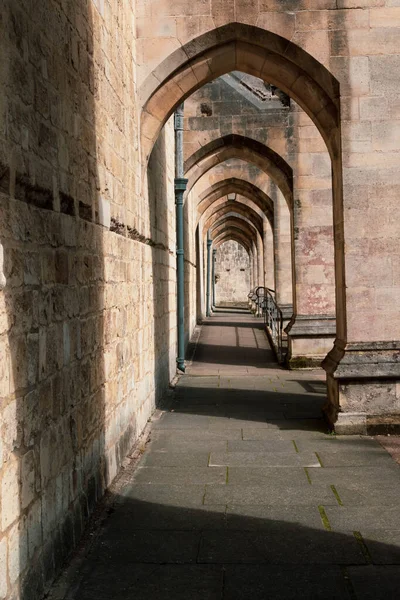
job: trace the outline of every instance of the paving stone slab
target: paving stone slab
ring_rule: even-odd
[[[393,564],[400,565],[400,529],[389,528],[385,529],[374,529],[376,523],[367,523],[367,520],[359,530],[367,547],[373,563],[378,565]],[[400,595],[400,587],[399,589],[399,597]]]
[[[282,421],[278,422],[274,421],[270,421],[267,428],[263,430],[263,429],[254,424],[243,427],[243,440],[252,440],[273,439],[273,437],[284,440],[284,439],[288,439],[297,441],[303,439],[326,439],[328,434],[326,428],[321,424],[320,424],[314,428],[308,424],[308,420],[303,420],[299,426],[299,421]]]
[[[196,563],[201,533],[194,531],[169,531],[165,530],[159,531],[149,530],[143,531],[135,530],[129,531],[129,535],[110,536],[110,531],[95,544],[94,551],[96,551],[109,561],[122,566],[134,563],[157,563],[161,564],[174,563]]]
[[[176,390],[179,391],[183,389],[192,388],[192,387],[197,388],[203,387],[210,388],[218,387],[219,381],[218,376],[200,376],[198,377],[185,375],[177,382]]]
[[[250,453],[255,452],[272,452],[276,453],[283,452],[292,452],[296,450],[291,440],[268,439],[266,440],[229,440],[227,443],[227,452],[246,452]]]
[[[194,566],[186,565],[163,565],[155,567],[147,581],[141,580],[132,588],[132,596],[124,597],[123,600],[172,600],[221,600],[222,596],[223,582],[223,569],[220,567],[198,565]]]
[[[206,483],[215,483],[225,484],[226,480],[226,467],[215,467],[211,468],[207,467],[139,467],[135,473],[134,479],[137,483],[181,485],[203,485]]]
[[[235,430],[227,429],[228,430],[215,429],[213,432],[208,429],[197,429],[187,430],[183,429],[171,430],[157,430],[152,433],[152,440],[165,441],[176,441],[176,443],[191,441],[219,441],[222,439],[242,439],[242,431],[240,428]]]
[[[302,599],[325,600],[352,600],[347,587],[342,571],[339,567],[327,566],[272,566],[268,565],[256,566],[226,566],[225,574],[224,600],[297,600]]]
[[[230,429],[241,429],[249,426],[249,424],[256,427],[260,429],[268,429],[269,425],[263,417],[264,416],[259,416],[256,420],[251,418],[243,420],[232,418],[222,417],[218,417],[210,418],[209,423],[209,431],[213,432],[219,429],[225,430]]]
[[[218,466],[264,466],[268,465],[272,467],[276,466],[285,467],[320,467],[320,463],[315,454],[311,452],[297,453],[294,450],[290,452],[255,452],[251,453],[247,452],[227,452],[223,453],[217,452],[212,452],[210,458],[209,465],[213,467]]]
[[[377,448],[364,449],[356,450],[352,449],[347,451],[335,448],[333,451],[322,449],[317,452],[324,467],[338,467],[375,466],[379,467],[392,466],[393,461],[388,453]]]
[[[205,505],[212,504],[235,504],[252,505],[259,504],[270,505],[274,504],[283,505],[306,505],[310,506],[327,505],[337,506],[337,501],[329,486],[294,486],[293,489],[289,488],[286,482],[281,482],[272,486],[258,485],[259,486],[242,485],[227,485],[225,486],[207,485],[204,501]]]
[[[152,452],[144,455],[140,465],[148,467],[184,467],[188,466],[201,467],[205,467],[208,465],[210,452],[204,451],[198,451],[176,452],[158,450],[158,451],[153,448]]]
[[[378,452],[386,452],[373,438],[364,436],[340,436],[334,434],[330,435],[327,435],[317,440],[304,438],[300,439],[298,444],[299,450],[304,450],[311,449],[315,451],[323,451],[336,452],[341,451],[345,452],[356,451],[370,451],[374,449]]]
[[[280,531],[284,528],[289,532],[292,528],[295,532],[300,527],[308,527],[312,529],[325,530],[320,513],[316,506],[299,506],[295,505],[285,506],[251,505],[227,505],[226,512],[226,524],[228,529],[241,530],[276,530]]]
[[[209,422],[208,416],[179,413],[173,413],[164,413],[160,419],[152,423],[152,428],[156,430],[171,429],[189,429],[193,428],[197,429],[207,429]]]
[[[325,511],[331,526],[334,531],[342,531],[346,532],[359,531],[364,531],[369,528],[376,529],[391,529],[400,530],[400,513],[397,501],[395,505],[383,507],[381,506],[364,506],[361,511],[359,507],[345,506],[326,506]]]
[[[340,565],[355,564],[365,564],[366,560],[358,542],[354,537],[321,530],[314,530],[307,528],[295,528],[282,524],[281,531],[273,530],[265,533],[242,531],[214,531],[204,532],[202,536],[198,560],[199,562],[222,563],[232,563],[307,564],[336,564]]]
[[[380,506],[382,510],[388,506],[392,506],[398,503],[400,495],[398,487],[385,487],[377,481],[375,489],[372,481],[365,481],[365,487],[361,489],[357,483],[353,484],[347,484],[340,483],[336,485],[336,491],[344,506],[357,506],[361,507],[370,506]]]
[[[353,567],[348,567],[347,569],[357,600],[395,600],[399,597],[400,583],[400,566],[371,566]]]
[[[199,404],[188,406],[184,402],[177,406],[173,406],[173,412],[180,413],[196,415],[214,417],[226,417],[226,410],[224,405],[206,404]]]
[[[229,466],[227,474],[227,485],[243,485],[256,486],[263,485],[267,487],[277,484],[284,486],[291,490],[296,486],[309,488],[309,482],[304,468],[297,466],[288,466],[284,467],[280,466],[261,467],[251,466],[244,467],[236,466]]]
[[[174,506],[136,501],[122,506],[108,518],[104,526],[109,535],[129,535],[132,530],[157,530],[200,531],[212,529],[226,529],[226,505],[210,505]]]
[[[158,504],[175,507],[191,507],[203,504],[205,489],[205,485],[197,484],[191,485],[151,484],[134,482],[124,488],[123,492],[116,500],[117,504],[126,506],[127,500],[147,502],[153,504]]]
[[[172,437],[158,439],[154,439],[151,443],[151,451],[164,451],[178,453],[188,453],[193,452],[197,453],[207,451],[207,453],[214,451],[222,451],[226,450],[228,440],[222,436],[218,436],[213,438],[209,437],[200,439],[195,439],[191,441],[188,439],[180,439],[176,440]],[[236,435],[234,436],[236,439],[240,436]]]
[[[319,483],[340,484],[356,486],[361,490],[365,490],[374,489],[381,486],[387,486],[398,489],[400,495],[400,469],[392,460],[384,466],[368,466],[356,467],[352,466],[344,467],[329,467],[321,469],[310,469],[309,471],[312,483]]]
[[[271,427],[276,427],[282,432],[292,431],[296,431],[296,435],[298,436],[302,434],[313,435],[318,436],[316,435],[321,434],[328,435],[328,429],[326,423],[321,419],[314,418],[300,419],[290,419],[286,418],[285,420],[271,424]]]
[[[96,556],[96,559],[88,560],[83,571],[77,581],[72,583],[66,593],[65,600],[110,600],[111,597],[115,600],[126,600],[133,589],[140,585],[140,582],[147,582],[149,578],[155,570],[155,565],[149,564],[138,564],[130,565],[128,570],[125,565],[122,567],[117,563],[106,561],[100,561]]]
[[[318,419],[322,413],[322,406],[325,402],[323,401],[320,406],[314,407],[316,406],[302,407],[294,406],[290,408],[285,409],[283,412],[284,418],[289,419],[307,419],[314,418]]]

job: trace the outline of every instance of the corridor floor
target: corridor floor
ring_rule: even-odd
[[[80,560],[70,567],[64,585],[56,587],[52,598],[70,600],[264,600],[325,599],[369,600],[400,598],[400,468],[374,438],[339,437],[329,434],[319,414],[326,397],[323,372],[287,372],[276,365],[260,320],[243,311],[221,310],[203,324],[187,373],[180,378],[168,408],[152,420],[151,439],[134,469],[127,471],[113,505]]]

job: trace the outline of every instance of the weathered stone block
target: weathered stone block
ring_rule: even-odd
[[[4,537],[0,542],[0,597],[2,600],[7,597],[8,584],[7,586],[7,539]]]
[[[20,490],[20,472],[18,459],[10,458],[10,460],[5,464],[1,484],[2,510],[2,526],[3,530],[10,526],[18,517],[20,513],[20,504],[19,500]]]

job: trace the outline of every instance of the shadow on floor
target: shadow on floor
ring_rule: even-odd
[[[218,317],[212,317],[212,320],[202,322],[202,326],[205,328],[212,327],[224,327],[249,328],[259,330],[265,330],[264,324],[263,320],[253,321],[248,321],[248,322],[240,320],[235,321],[231,319],[228,321],[218,320]]]
[[[292,600],[305,599],[336,600],[375,600],[398,597],[400,586],[400,548],[351,531],[339,532],[328,531],[316,506],[294,505],[289,498],[276,505],[256,504],[213,504],[223,489],[229,490],[229,484],[191,485],[182,481],[181,485],[134,484],[125,488],[123,496],[116,496],[113,511],[104,522],[89,554],[81,567],[74,572],[65,600]],[[332,495],[331,507],[326,504],[325,491],[321,489],[321,498],[325,498],[325,514],[337,515],[338,508]],[[251,496],[243,490],[245,502],[252,501]]]
[[[276,369],[277,365],[273,351],[269,348],[260,348],[254,347],[254,338],[253,340],[253,346],[246,347],[246,342],[237,340],[235,345],[224,346],[217,344],[210,344],[198,343],[196,348],[195,359],[196,363],[206,363],[208,364],[240,366],[244,367],[248,366],[265,369],[270,365],[272,368]]]
[[[254,381],[251,377],[248,388],[234,389],[227,387],[213,387],[213,382],[210,376],[209,387],[205,387],[208,382],[204,380],[202,387],[196,387],[204,378],[191,377],[192,385],[188,385],[190,379],[184,378],[174,394],[174,398],[169,408],[172,412],[222,417],[251,422],[272,422],[286,429],[291,428],[290,420],[295,419],[295,427],[299,427],[299,419],[303,429],[327,431],[327,426],[322,419],[322,408],[326,401],[326,395],[324,391],[304,393],[303,387],[296,382],[284,383],[287,387],[293,383],[297,388],[288,393],[279,381]],[[251,385],[257,385],[262,389],[251,389]],[[228,377],[224,379],[231,381]],[[318,384],[324,382],[314,382]]]

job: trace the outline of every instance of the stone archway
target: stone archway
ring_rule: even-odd
[[[232,214],[238,215],[248,222],[249,222],[257,229],[261,236],[263,231],[263,219],[253,211],[247,207],[231,201],[227,201],[224,205],[218,207],[205,218],[203,225],[203,231],[207,231],[207,230],[226,216]]]
[[[283,193],[290,209],[293,207],[293,170],[286,161],[274,151],[259,142],[243,136],[235,135],[229,135],[213,141],[205,145],[191,156],[185,163],[185,170],[188,180],[188,193],[202,176],[215,166],[233,158],[238,158],[255,165],[267,174]]]
[[[317,126],[326,143],[332,159],[340,155],[339,108],[339,84],[336,78],[319,62],[299,46],[269,31],[241,23],[231,23],[214,29],[188,42],[171,54],[153,70],[143,83],[139,91],[139,102],[142,109],[141,121],[142,155],[145,162],[162,126],[178,105],[199,87],[221,75],[234,70],[245,72],[275,85],[295,100],[309,115]]]
[[[237,193],[254,202],[268,218],[273,216],[274,204],[270,197],[256,186],[246,180],[235,178],[228,178],[212,185],[201,194],[199,198],[197,207],[200,215],[217,199],[230,193]]]
[[[334,234],[337,353],[332,358],[336,366],[343,356],[347,331],[346,294],[344,249],[343,182],[341,156],[340,111],[340,99],[339,82],[324,66],[299,46],[269,31],[240,23],[231,23],[214,29],[188,42],[172,53],[154,69],[144,82],[140,90],[139,101],[141,108],[141,151],[143,169],[147,163],[148,156],[162,126],[175,107],[199,87],[223,74],[236,70],[255,76],[278,87],[296,101],[314,122],[326,144],[332,163],[333,218]],[[333,405],[338,406],[337,383],[332,380],[330,397]],[[329,370],[334,371],[336,367],[330,365]]]

